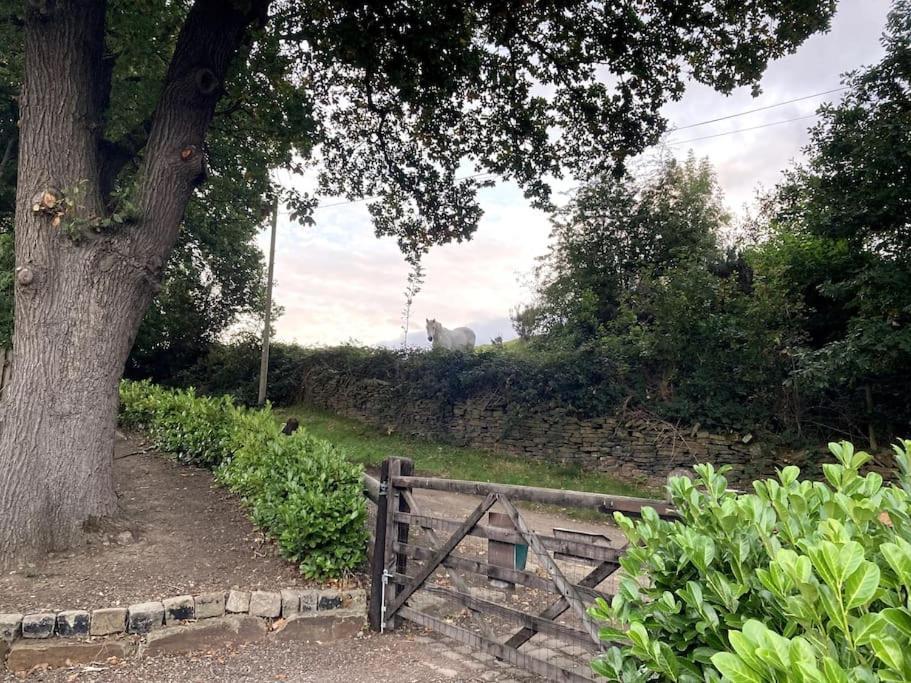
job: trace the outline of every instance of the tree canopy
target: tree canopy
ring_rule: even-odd
[[[847,93],[840,103],[822,108],[820,122],[812,129],[805,162],[792,169],[774,195],[771,225],[772,239],[757,252],[757,259],[785,291],[803,302],[808,343],[794,380],[805,387],[827,392],[829,409],[843,415],[865,410],[885,429],[905,418],[909,404],[905,379],[911,363],[911,184],[911,90],[911,3],[902,0],[894,4],[883,39],[886,54],[878,64],[851,73],[846,77]]]
[[[410,253],[437,242],[469,237],[481,215],[474,194],[484,181],[465,176],[484,171],[515,179],[537,203],[548,201],[547,175],[589,177],[621,168],[624,159],[656,141],[665,124],[658,111],[664,103],[680,96],[689,78],[725,91],[757,82],[767,62],[796,48],[808,35],[827,27],[836,2],[783,4],[769,0],[735,5],[722,1],[684,3],[655,0],[631,3],[467,2],[340,3],[336,2],[230,2],[258,17],[224,80],[208,139],[208,182],[193,200],[196,206],[218,211],[224,203],[259,211],[253,197],[267,190],[270,167],[301,171],[307,163],[319,164],[321,192],[369,199],[378,234],[394,234]],[[151,2],[138,13],[134,2],[109,1],[104,38],[110,93],[106,95],[102,145],[108,158],[105,191],[128,186],[147,141],[156,104],[179,33],[189,17],[185,3]],[[22,5],[7,0],[3,88],[9,94],[17,92],[22,79]],[[302,216],[313,200],[290,192],[286,198]]]
[[[534,304],[515,316],[517,329],[539,349],[584,349],[615,366],[618,380],[628,385],[633,396],[671,417],[717,424],[757,426],[798,435],[809,429],[839,429],[857,438],[893,435],[911,414],[906,377],[911,361],[911,155],[911,2],[895,2],[883,40],[885,55],[879,63],[846,75],[843,100],[821,108],[802,162],[785,171],[784,180],[765,198],[763,211],[756,220],[761,238],[751,243],[744,234],[736,250],[719,239],[729,228],[729,219],[707,161],[662,159],[656,172],[616,178],[606,174],[584,185],[554,218],[551,247],[538,267]]]
[[[87,517],[108,515],[115,507],[110,458],[118,400],[117,384],[145,311],[159,290],[191,201],[201,214],[197,238],[210,220],[221,236],[220,216],[260,217],[265,194],[279,192],[268,171],[318,169],[320,193],[367,200],[378,234],[394,236],[407,254],[418,255],[431,245],[470,237],[481,215],[476,195],[484,172],[513,179],[538,206],[549,202],[548,177],[566,172],[583,179],[621,170],[625,159],[656,140],[664,128],[659,107],[682,93],[689,78],[724,91],[757,82],[769,60],[793,50],[814,32],[826,29],[836,2],[630,0],[626,2],[430,1],[216,0],[128,2],[124,0],[3,0],[3,90],[18,94],[13,347],[17,369],[0,405],[0,562],[38,547],[66,546]],[[314,197],[283,190],[283,201],[304,220],[314,205]],[[66,442],[67,460],[55,457]]]
[[[655,170],[635,177],[627,175],[618,178],[608,175],[579,187],[569,204],[553,216],[550,253],[540,259],[537,271],[537,298],[535,307],[538,332],[565,337],[565,342],[573,346],[586,342],[604,332],[605,326],[616,318],[625,300],[653,280],[684,264],[706,264],[720,257],[719,234],[729,221],[714,174],[706,160],[698,161],[692,156],[681,163],[669,157],[662,158]]]

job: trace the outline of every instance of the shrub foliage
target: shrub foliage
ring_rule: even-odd
[[[615,518],[630,540],[628,551],[623,557],[621,587],[610,605],[599,599],[590,614],[610,624],[602,629],[602,638],[616,644],[594,662],[594,669],[610,680],[627,683],[658,680],[689,682],[706,681],[824,683],[911,681],[911,440],[895,448],[901,474],[896,484],[885,485],[880,474],[858,471],[871,457],[846,442],[829,445],[838,462],[824,465],[825,482],[800,480],[797,467],[782,468],[777,478],[754,482],[755,494],[743,495],[728,490],[723,472],[708,465],[697,466],[697,481],[682,477],[672,479],[668,489],[681,519],[667,522],[648,510],[635,522],[618,513]]]
[[[270,409],[252,410],[237,406],[229,397],[199,397],[191,390],[171,391],[146,382],[124,381],[121,385],[121,424],[146,429],[157,447],[176,454],[182,461],[214,469],[217,480],[242,496],[255,523],[275,538],[283,555],[298,564],[303,574],[311,578],[333,577],[355,568],[364,561],[366,540],[366,508],[362,492],[362,473],[360,467],[349,462],[330,443],[314,437],[302,429],[289,436],[283,435]]]

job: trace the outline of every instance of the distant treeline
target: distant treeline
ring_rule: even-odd
[[[712,168],[705,161],[662,158],[647,172],[597,178],[580,188],[566,207],[553,215],[550,249],[539,261],[532,302],[514,310],[513,321],[522,341],[467,355],[341,347],[315,350],[277,344],[272,353],[269,396],[276,404],[300,401],[305,383],[343,379],[385,381],[401,398],[454,403],[477,395],[498,395],[513,410],[548,402],[583,416],[607,415],[624,406],[645,409],[661,419],[689,424],[765,431],[796,440],[842,435],[860,442],[883,444],[908,432],[911,416],[911,162],[911,12],[895,12],[884,40],[886,54],[880,63],[847,76],[842,102],[822,107],[802,163],[786,171],[782,183],[763,198],[759,214],[735,224],[724,205]],[[252,339],[231,345],[215,344],[195,362],[163,379],[155,367],[132,366],[131,372],[253,401],[259,364],[258,343]]]

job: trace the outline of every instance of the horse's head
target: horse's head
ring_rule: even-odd
[[[440,327],[440,323],[433,319],[425,319],[427,336],[428,341],[433,342],[434,337],[438,334],[438,328]]]

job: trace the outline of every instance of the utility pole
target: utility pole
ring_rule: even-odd
[[[270,338],[271,318],[272,292],[275,251],[277,220],[278,214],[278,198],[276,194],[272,209],[270,248],[267,270],[267,283],[265,311],[265,319],[262,338],[262,351],[259,381],[258,405],[261,406],[265,404],[267,386]]]

